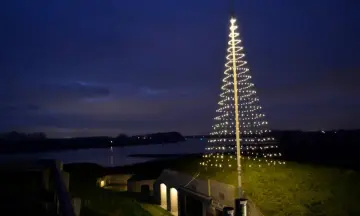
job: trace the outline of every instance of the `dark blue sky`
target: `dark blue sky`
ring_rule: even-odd
[[[177,130],[185,134],[193,134],[209,132],[216,108],[224,66],[228,23],[228,5],[226,1],[214,0],[160,0],[156,1],[74,0],[9,0],[0,2],[1,26],[0,131],[18,130],[26,132],[43,131],[52,136],[114,135],[123,132],[131,134],[148,132]],[[360,2],[356,0],[304,0],[300,1],[278,0],[238,0],[236,4],[236,14],[240,23],[240,29],[253,79],[270,125],[273,129],[303,129],[360,128],[360,41]]]

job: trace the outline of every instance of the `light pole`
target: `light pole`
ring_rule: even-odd
[[[237,49],[236,44],[240,43],[240,40],[236,40],[235,37],[239,35],[235,30],[237,29],[236,22],[233,11],[233,3],[232,6],[232,12],[230,20],[231,26],[230,24],[231,48],[232,59],[233,81],[234,100],[235,122],[236,145],[237,171],[237,197],[235,200],[235,212],[236,216],[247,216],[247,200],[243,197],[241,173],[241,154],[240,131],[239,105],[237,72],[237,61],[241,58],[240,55],[237,58]],[[245,63],[238,65],[241,67]]]
[[[234,82],[233,89],[234,93],[235,125],[236,143],[237,171],[237,190],[238,188],[237,194],[238,198],[242,198],[242,189],[241,184],[242,186],[241,175],[241,155],[240,134],[240,127],[239,110],[238,97],[237,76],[237,63],[235,41],[235,31],[237,27],[235,24],[236,20],[232,15],[230,22],[231,22],[230,31],[231,29],[231,38],[232,56],[233,82]]]

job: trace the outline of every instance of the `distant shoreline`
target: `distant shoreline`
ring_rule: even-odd
[[[201,153],[193,153],[189,154],[133,154],[126,156],[128,157],[132,157],[149,158],[174,158],[178,157],[193,156],[198,156],[203,154]]]
[[[53,148],[38,148],[26,149],[22,149],[18,149],[26,146],[17,146],[16,149],[10,148],[12,149],[1,149],[0,147],[0,156],[2,155],[13,154],[34,153],[52,152],[69,151],[76,150],[97,149],[101,149],[115,147],[119,148],[124,147],[138,146],[157,145],[164,145],[176,143],[182,141],[175,141],[177,142],[172,141],[174,142],[158,143],[151,143],[143,144],[145,143],[137,144],[130,144],[132,145],[126,144],[127,145],[121,144],[105,144],[101,143],[97,145],[89,145],[83,144],[83,146],[77,146],[79,145],[73,146],[68,146],[60,147],[62,146],[57,146]],[[136,156],[136,155],[132,157],[142,157],[140,156]]]
[[[151,134],[143,136],[137,136],[116,138],[108,137],[90,137],[80,138],[58,139],[25,140],[0,140],[0,154],[38,153],[43,152],[54,152],[74,150],[87,149],[105,148],[116,147],[123,147],[147,145],[158,145],[162,144],[164,145],[174,143],[182,142],[187,140],[179,133],[175,132],[170,132],[166,133],[161,133]]]

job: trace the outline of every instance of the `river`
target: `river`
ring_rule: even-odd
[[[30,153],[24,154],[0,155],[0,162],[27,160],[40,159],[52,159],[61,160],[64,164],[69,163],[95,163],[105,167],[121,166],[144,162],[154,159],[151,158],[129,157],[129,155],[136,154],[184,154],[203,153],[207,144],[206,140],[194,139],[189,139],[188,141],[170,144],[165,144],[121,147],[88,149],[74,150],[55,152]]]

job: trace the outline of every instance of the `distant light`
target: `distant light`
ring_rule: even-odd
[[[111,141],[110,139],[110,143],[113,143],[112,139]]]
[[[101,180],[100,185],[100,187],[104,187],[105,185],[105,181],[103,180]]]

